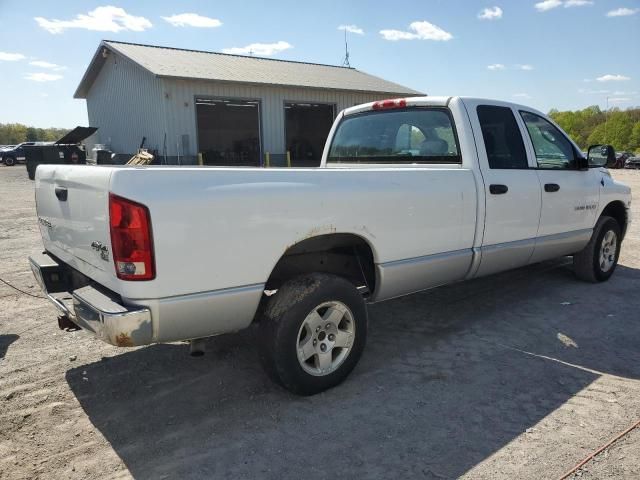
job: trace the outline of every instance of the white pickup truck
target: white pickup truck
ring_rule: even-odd
[[[462,97],[420,97],[376,102],[349,108],[338,115],[326,143],[320,168],[261,169],[257,168],[159,167],[40,165],[36,174],[37,213],[45,251],[29,258],[34,274],[48,296],[61,312],[60,327],[77,325],[111,344],[126,347],[183,340],[197,342],[206,337],[241,330],[257,321],[259,350],[267,371],[283,386],[297,394],[313,394],[338,384],[351,372],[362,354],[367,334],[367,305],[445,284],[478,277],[561,256],[572,255],[577,278],[594,282],[607,280],[614,271],[630,216],[630,188],[613,180],[603,165],[613,153],[611,146],[591,146],[587,159],[559,127],[535,109],[504,102]]]

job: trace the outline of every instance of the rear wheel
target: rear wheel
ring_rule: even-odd
[[[337,385],[345,379],[357,364],[366,343],[367,325],[366,303],[353,284],[342,278],[334,275],[314,273],[298,277],[287,282],[268,301],[260,320],[259,339],[262,363],[266,370],[275,381],[293,393],[304,395],[312,395]]]
[[[4,157],[4,162],[6,166],[11,166],[15,165],[16,161],[15,158],[11,157],[7,156],[9,157]]]
[[[611,217],[605,216],[601,216],[597,223],[590,241],[584,249],[573,256],[574,270],[577,277],[583,280],[591,282],[600,282],[608,280],[614,272],[617,265],[620,252],[621,242],[621,228],[617,221]]]

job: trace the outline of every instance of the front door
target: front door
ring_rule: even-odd
[[[584,170],[577,170],[577,158],[580,154],[573,145],[559,129],[546,119],[537,114],[527,111],[519,112],[528,132],[527,142],[530,142],[530,150],[535,159],[542,195],[542,206],[535,261],[573,253],[573,249],[584,246],[590,237],[597,211],[601,175],[596,169]]]
[[[531,167],[526,152],[521,131],[511,106],[485,105],[480,102],[465,102],[474,131],[476,144],[485,190],[486,205],[485,224],[481,252],[481,261],[477,275],[484,275],[528,264],[533,251],[538,229],[541,205],[541,193],[536,170]]]

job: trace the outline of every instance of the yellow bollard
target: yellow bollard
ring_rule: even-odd
[[[270,167],[270,156],[269,152],[266,152],[265,155],[265,167],[268,168]]]
[[[198,153],[197,157],[198,163],[199,166],[203,166],[203,158],[202,153]]]

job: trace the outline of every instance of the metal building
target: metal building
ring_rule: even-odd
[[[332,122],[339,111],[353,105],[386,98],[419,95],[416,91],[351,68],[136,44],[102,40],[73,97],[86,99],[90,126],[99,127],[91,142],[108,145],[113,152],[129,156],[135,153],[145,138],[145,148],[156,151],[160,162],[194,164],[200,154],[204,165],[263,165],[267,159],[273,164],[284,164],[288,152],[292,166],[318,165],[322,152],[322,148]]]

